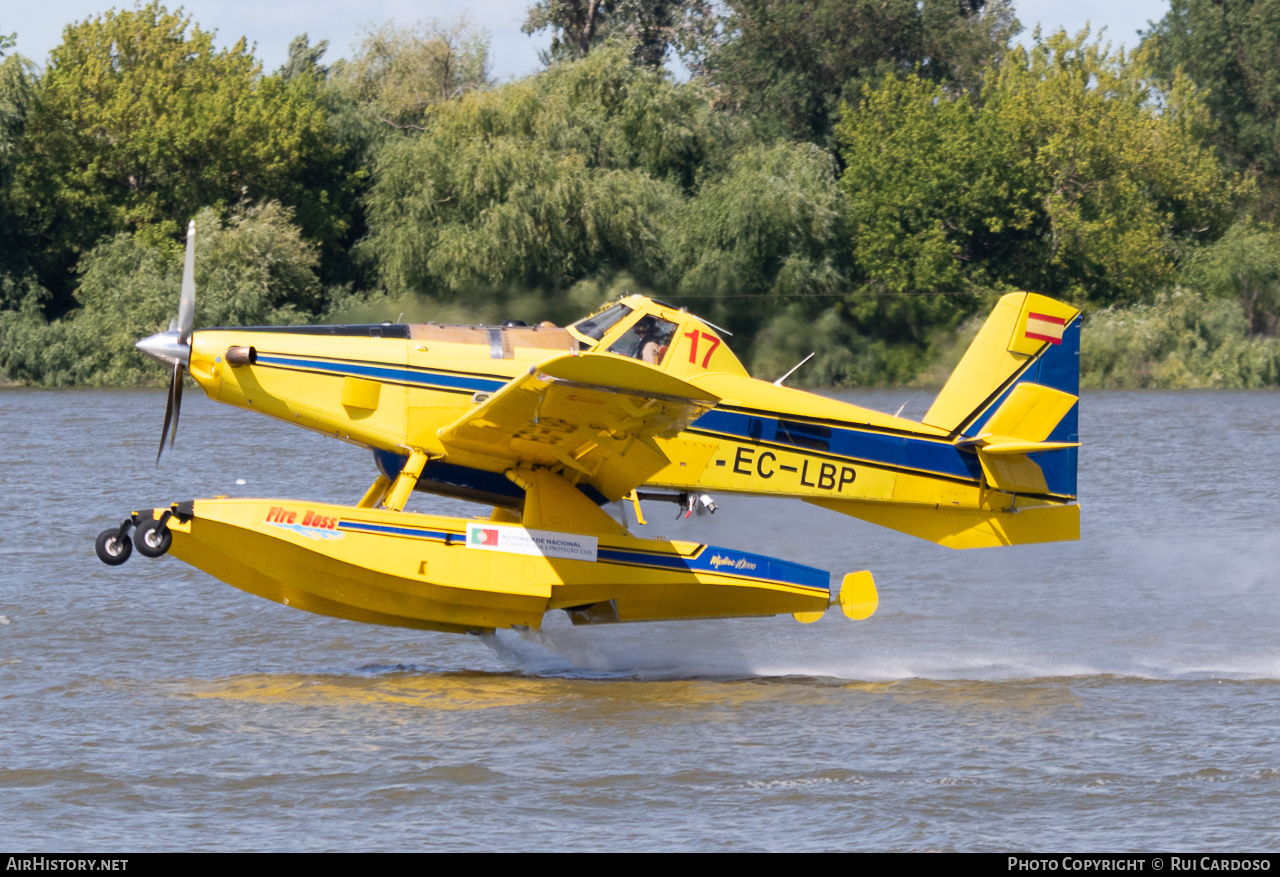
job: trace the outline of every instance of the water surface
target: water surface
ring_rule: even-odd
[[[782,618],[575,628],[554,612],[541,633],[480,638],[371,627],[291,610],[242,593],[170,558],[106,568],[93,557],[92,537],[134,508],[217,494],[355,502],[375,475],[367,452],[187,394],[177,447],[155,468],[163,392],[0,390],[0,814],[11,849],[236,850],[826,850],[1201,850],[1276,849],[1280,803],[1280,534],[1280,394],[1256,392],[1087,392],[1081,414],[1081,542],[959,553],[799,503],[719,496],[720,513],[677,523],[669,506],[653,506],[646,532],[763,552],[842,572],[872,569],[881,590],[880,612],[859,624],[832,613],[813,626]],[[931,400],[908,390],[842,393],[852,401],[918,418]],[[448,514],[482,514],[480,506],[417,495],[410,508]]]

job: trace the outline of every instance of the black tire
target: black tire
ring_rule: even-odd
[[[161,527],[159,521],[152,519],[139,521],[135,529],[133,540],[138,551],[143,555],[150,558],[157,558],[167,553],[171,545],[172,535],[167,527]]]
[[[95,551],[99,559],[106,565],[117,566],[126,562],[132,554],[133,546],[128,536],[120,536],[119,528],[111,528],[100,532],[95,541]]]

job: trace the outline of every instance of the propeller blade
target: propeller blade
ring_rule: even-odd
[[[159,464],[169,432],[174,410],[174,383],[180,380],[181,364],[174,363],[173,378],[170,383],[164,420],[162,429],[162,433],[155,465]]]
[[[170,434],[170,447],[172,448],[176,440],[176,436],[182,402],[184,370],[182,364],[175,365],[175,371],[173,381],[173,420],[172,431]]]
[[[184,366],[180,363],[175,363],[170,384],[162,433],[155,464],[159,464],[165,445],[166,437],[171,448],[174,446],[179,421],[183,388]]]
[[[162,433],[156,459],[157,467],[160,462],[167,438],[170,447],[174,447],[180,414],[185,368],[189,366],[191,354],[191,339],[194,325],[195,291],[194,263],[195,259],[195,223],[192,219],[188,225],[184,268],[177,320],[170,320],[168,332],[159,333],[137,342],[137,349],[172,369]]]
[[[194,273],[195,257],[195,222],[191,220],[188,226],[184,268],[178,316],[179,343],[185,343],[189,340],[193,330],[196,289]]]

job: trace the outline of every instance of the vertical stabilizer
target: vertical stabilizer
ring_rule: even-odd
[[[926,424],[944,429],[956,435],[972,435],[995,410],[1004,395],[1017,384],[1025,381],[1050,387],[1074,396],[1078,395],[1079,311],[1071,306],[1034,293],[1014,293],[1003,296],[922,421]]]

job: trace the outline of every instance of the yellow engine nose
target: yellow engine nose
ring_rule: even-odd
[[[210,397],[216,397],[226,363],[226,352],[216,340],[203,333],[197,332],[192,334],[189,369],[191,375]]]

